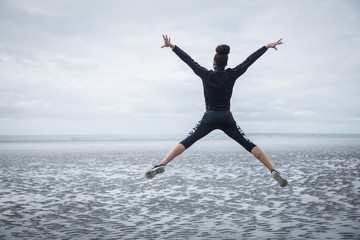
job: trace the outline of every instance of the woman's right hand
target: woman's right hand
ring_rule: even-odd
[[[164,44],[165,45],[161,46],[161,48],[168,47],[170,47],[172,49],[176,46],[172,44],[171,45],[170,39],[171,38],[166,35],[161,35],[163,36]]]
[[[275,42],[267,44],[266,47],[269,48],[275,48],[273,49],[277,50],[276,46],[282,44],[283,44],[282,39],[281,37],[281,39]]]

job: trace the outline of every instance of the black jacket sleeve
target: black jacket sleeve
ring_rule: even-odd
[[[194,72],[194,73],[202,79],[203,79],[207,76],[209,71],[205,68],[201,66],[196,62],[186,53],[177,46],[175,46],[173,50],[174,53],[190,67]]]
[[[262,47],[253,53],[243,62],[232,69],[235,76],[235,78],[237,78],[243,74],[248,68],[250,66],[267,51],[268,48],[264,46]]]

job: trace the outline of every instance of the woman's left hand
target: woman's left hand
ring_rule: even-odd
[[[266,47],[269,48],[275,48],[273,49],[277,50],[276,46],[282,44],[283,44],[282,39],[281,37],[281,39],[275,42],[267,44]]]

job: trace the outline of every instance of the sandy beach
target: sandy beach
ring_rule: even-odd
[[[294,137],[290,145],[287,140],[272,139],[266,136],[256,138],[277,168],[290,183],[286,188],[279,187],[266,169],[248,153],[229,140],[218,140],[206,139],[189,150],[169,165],[164,173],[148,181],[144,176],[146,170],[159,161],[176,142],[172,140],[120,141],[1,141],[0,146],[0,239],[360,239],[360,142],[358,138],[344,140],[340,138],[315,139]]]

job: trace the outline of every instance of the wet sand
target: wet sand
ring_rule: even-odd
[[[124,146],[124,143],[115,143],[107,148],[110,143],[77,145],[77,143],[60,147],[39,146],[36,142],[27,147],[18,146],[12,147],[3,146],[0,150],[0,239],[360,239],[360,148],[357,144],[342,146],[338,144],[310,145],[302,144],[266,146],[265,151],[278,169],[289,182],[289,186],[285,188],[279,187],[262,165],[244,150],[232,144],[213,142],[210,148],[204,143],[190,149],[168,166],[165,173],[157,176],[152,180],[145,179],[144,174],[149,167],[163,157],[174,143],[167,141],[162,144],[144,145],[137,142]]]

